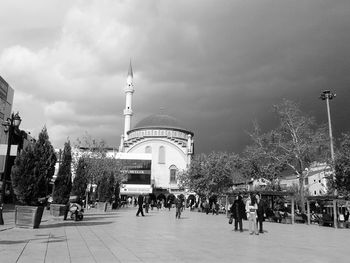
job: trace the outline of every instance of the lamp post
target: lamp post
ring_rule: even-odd
[[[8,120],[2,124],[4,127],[4,132],[6,133],[8,132],[7,150],[6,154],[4,172],[2,175],[1,182],[0,206],[0,225],[4,225],[3,214],[3,207],[4,203],[5,191],[6,179],[8,178],[9,170],[9,160],[11,149],[12,137],[15,129],[19,129],[18,128],[21,122],[21,119],[18,112],[16,114],[12,113],[10,117],[6,119]]]
[[[325,100],[326,100],[327,110],[328,119],[329,131],[330,143],[331,153],[331,157],[333,163],[334,161],[334,157],[333,140],[331,123],[330,108],[329,104],[329,100],[334,99],[332,98],[336,97],[336,94],[331,92],[330,90],[326,90],[321,94],[320,99]]]

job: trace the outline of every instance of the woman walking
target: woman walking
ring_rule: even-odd
[[[249,231],[250,235],[253,235],[255,233],[257,235],[259,235],[257,228],[257,220],[256,222],[257,216],[257,205],[256,200],[254,196],[251,196],[250,198],[249,196],[246,202],[246,211],[249,222]],[[254,227],[254,232],[253,231],[252,227],[253,229]]]

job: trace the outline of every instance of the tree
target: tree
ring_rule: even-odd
[[[239,171],[242,164],[238,155],[219,152],[214,152],[207,155],[203,154],[195,155],[188,170],[179,174],[179,184],[183,187],[193,191],[202,196],[208,196],[214,194],[219,194],[225,192],[233,185],[234,181],[241,181],[243,178]]]
[[[42,130],[39,134],[38,139],[35,144],[34,149],[34,155],[36,159],[36,167],[38,171],[39,176],[38,181],[39,184],[45,186],[40,189],[40,196],[47,196],[49,183],[54,175],[57,158],[53,147],[49,139],[48,133],[45,125]]]
[[[73,169],[76,175],[80,174],[79,175],[79,181],[84,181],[84,185],[92,184],[95,183],[100,184],[103,176],[106,173],[113,176],[114,182],[112,186],[115,191],[113,192],[118,192],[119,185],[126,180],[126,175],[121,172],[121,165],[120,161],[114,158],[114,156],[107,156],[107,148],[105,142],[102,140],[97,140],[93,138],[90,135],[86,134],[81,138],[83,139],[78,139],[75,148],[80,149],[74,153],[73,158]],[[73,182],[74,188],[76,192],[82,193],[82,189],[78,189],[78,186]],[[86,186],[84,190],[86,190]]]
[[[339,150],[336,154],[334,165],[334,178],[331,182],[331,187],[337,190],[338,194],[343,196],[350,197],[350,133],[344,133],[342,136]]]
[[[194,155],[191,161],[189,169],[184,171],[180,172],[178,176],[179,183],[181,187],[186,188],[197,193],[197,194],[201,196],[205,196],[208,191],[208,188],[206,182],[206,172],[204,169],[204,164],[206,159],[206,155],[204,154],[200,154],[198,155]]]
[[[126,174],[122,172],[122,165],[120,160],[116,159],[113,157],[106,157],[103,161],[103,170],[114,176],[114,180],[115,184],[120,184],[126,181],[127,177],[127,175]]]
[[[84,194],[85,195],[88,184],[88,179],[86,175],[86,168],[85,170],[86,165],[84,159],[82,158],[80,158],[78,162],[78,163],[75,176],[73,181],[72,188],[72,193],[80,198],[83,198]]]
[[[106,149],[106,143],[102,140],[98,141],[86,133],[80,140],[78,137],[75,147],[80,150],[74,152],[73,159],[73,169],[76,174],[76,172],[79,161],[81,158],[84,160],[85,170],[84,175],[86,176],[89,183],[94,183],[98,182],[103,173],[102,172],[104,169],[104,163],[103,161],[106,157],[107,150]]]
[[[114,175],[111,173],[109,173],[105,172],[101,178],[101,179],[98,184],[97,189],[99,200],[101,202],[111,202],[114,193],[115,181]]]
[[[45,198],[47,195],[49,182],[55,171],[56,157],[54,150],[49,139],[46,127],[44,127],[39,135],[38,141],[36,141],[34,145],[27,146],[16,158],[11,171],[11,178],[14,191],[19,203],[27,205],[39,205],[39,198]]]
[[[39,198],[43,197],[40,190],[45,187],[45,181],[41,180],[38,180],[40,176],[39,171],[37,168],[37,162],[36,157],[34,153],[34,147],[29,145],[26,149],[22,150],[19,156],[16,157],[14,164],[11,171],[11,177],[13,189],[19,204],[26,205],[37,205]]]
[[[253,122],[253,132],[250,134],[253,139],[254,143],[252,145],[248,145],[244,150],[242,159],[244,164],[242,171],[243,175],[247,178],[254,178],[256,179],[261,178],[265,178],[274,183],[278,175],[283,169],[285,165],[269,155],[265,154],[265,147],[261,146],[268,144],[269,139],[267,135],[263,135],[257,122]]]
[[[314,118],[303,114],[296,103],[288,100],[284,100],[281,104],[274,106],[275,111],[279,119],[279,127],[262,135],[256,126],[251,135],[253,142],[252,148],[256,158],[260,161],[256,163],[259,167],[263,162],[268,162],[268,168],[260,166],[260,169],[270,174],[276,173],[284,169],[289,169],[299,177],[299,182],[301,206],[302,212],[305,212],[305,191],[304,182],[309,173],[305,170],[310,163],[319,159],[325,159],[328,146],[328,142],[326,134],[326,125],[319,126],[316,124]]]
[[[69,141],[65,143],[63,152],[62,157],[62,161],[59,168],[56,180],[55,181],[55,190],[53,196],[53,202],[55,203],[62,204],[66,204],[69,200],[69,198],[72,186],[72,176],[71,169],[72,157],[70,141]]]

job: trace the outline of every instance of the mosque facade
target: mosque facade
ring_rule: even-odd
[[[175,118],[171,116],[162,114],[154,114],[145,118],[132,126],[133,109],[132,111],[132,100],[134,92],[133,73],[132,67],[130,62],[125,89],[124,88],[126,102],[124,112],[124,132],[121,136],[119,151],[121,153],[137,155],[138,154],[148,154],[151,158],[151,184],[154,193],[159,192],[176,193],[180,192],[178,184],[178,174],[189,167],[194,150],[194,133],[186,128]]]

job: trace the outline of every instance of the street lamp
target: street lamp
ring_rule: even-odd
[[[8,134],[7,149],[5,162],[4,173],[2,174],[1,183],[0,205],[0,225],[4,225],[3,214],[3,207],[4,203],[5,191],[6,179],[8,178],[9,170],[9,160],[11,149],[12,137],[14,132],[19,126],[21,122],[21,119],[18,112],[16,114],[12,113],[10,117],[6,119],[8,120],[2,124],[4,127],[4,132]]]
[[[334,161],[334,156],[333,141],[332,130],[331,123],[330,108],[329,104],[329,100],[334,99],[332,98],[336,97],[336,94],[331,92],[330,90],[326,90],[321,94],[320,99],[325,100],[326,100],[327,110],[328,117],[329,133],[330,141],[331,153],[331,157],[333,163]]]

